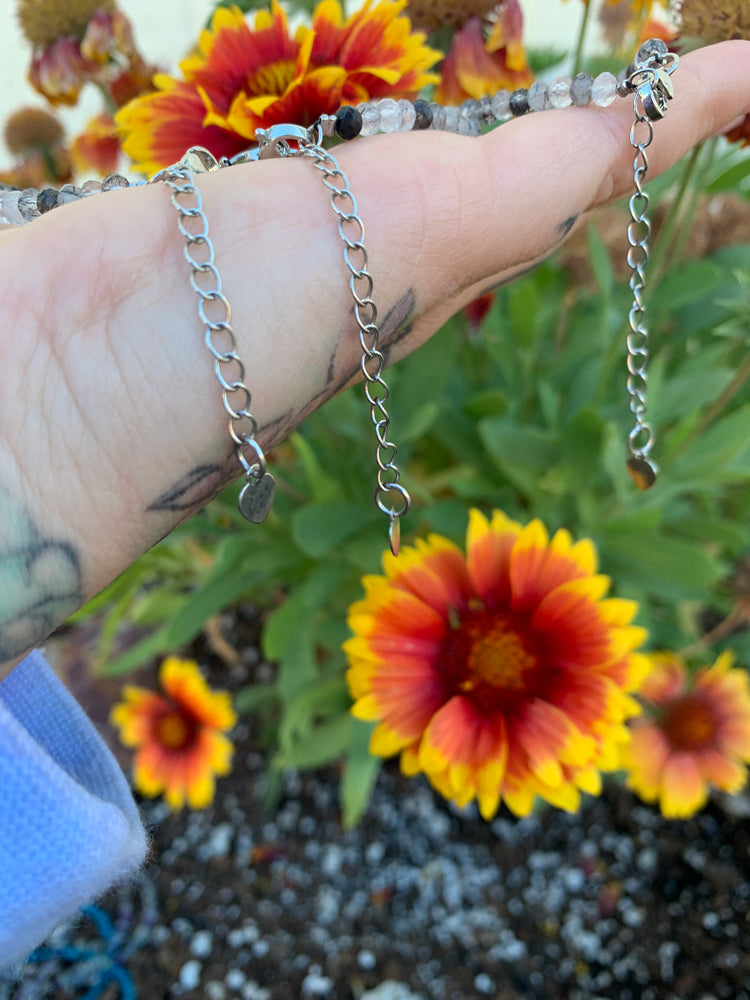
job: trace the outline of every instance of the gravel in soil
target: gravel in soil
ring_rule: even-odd
[[[488,825],[471,808],[460,812],[435,795],[424,781],[403,779],[394,765],[384,767],[366,817],[355,830],[343,830],[338,819],[338,776],[335,769],[284,775],[274,809],[267,809],[267,763],[250,724],[243,720],[235,731],[236,753],[233,774],[219,781],[216,803],[207,811],[172,815],[161,801],[141,803],[152,838],[151,860],[142,879],[100,901],[121,933],[112,958],[129,972],[137,998],[203,1000],[460,1000],[540,998],[551,1000],[750,1000],[750,833],[738,801],[731,813],[718,802],[690,821],[669,822],[614,783],[573,816],[549,809],[521,821],[504,812]],[[0,1000],[65,1000],[85,996],[83,972],[75,978],[75,962],[59,957],[57,968],[28,966],[21,980],[0,979]],[[90,950],[91,921],[61,931],[56,943]],[[120,981],[113,980],[96,994],[107,1000],[128,996]],[[109,695],[90,690],[88,710],[102,714]],[[76,689],[74,667],[66,671]]]

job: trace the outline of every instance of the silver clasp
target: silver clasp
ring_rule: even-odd
[[[652,121],[657,121],[666,116],[667,102],[674,97],[674,86],[670,77],[679,64],[679,58],[675,53],[667,52],[663,54],[654,54],[646,61],[638,65],[623,83],[625,91],[636,93],[636,101],[640,100],[645,116]]]
[[[296,151],[289,143],[294,142],[302,146],[316,144],[313,130],[302,126],[289,124],[272,125],[269,129],[257,129],[255,135],[258,142],[258,152],[256,157],[260,160],[293,155]]]

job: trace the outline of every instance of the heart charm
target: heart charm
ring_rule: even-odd
[[[264,521],[272,505],[275,486],[275,479],[270,473],[266,472],[258,479],[249,479],[241,490],[238,500],[239,511],[248,521],[259,524]]]

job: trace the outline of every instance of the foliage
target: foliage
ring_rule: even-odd
[[[511,515],[541,517],[553,531],[558,525],[594,539],[618,595],[638,600],[654,648],[677,648],[700,635],[695,611],[708,607],[727,614],[732,600],[724,584],[733,563],[750,546],[750,498],[744,485],[750,473],[750,391],[744,339],[750,317],[750,246],[737,245],[670,271],[652,296],[651,416],[658,433],[659,482],[649,493],[636,492],[625,472],[625,440],[629,425],[624,383],[624,331],[631,293],[614,279],[610,256],[592,227],[588,238],[595,285],[590,290],[574,284],[558,258],[499,291],[480,331],[472,331],[463,316],[456,317],[418,353],[392,369],[392,418],[405,480],[416,501],[404,524],[405,537],[435,531],[461,541],[470,507],[501,507]],[[144,658],[186,648],[213,615],[243,600],[264,606],[263,655],[277,665],[273,679],[238,694],[236,708],[256,712],[272,722],[276,767],[308,767],[343,758],[342,807],[349,823],[360,815],[379,764],[367,752],[367,726],[350,718],[341,645],[346,637],[346,608],[361,595],[361,575],[376,570],[386,543],[386,524],[370,502],[374,478],[372,431],[360,387],[353,388],[310,417],[271,458],[279,486],[273,511],[263,528],[249,527],[237,513],[234,488],[129,569],[94,605],[110,608],[101,641],[100,670],[125,674]],[[123,620],[152,629],[141,643],[112,659],[111,639]],[[708,175],[709,186],[718,191],[749,162],[727,153]],[[731,643],[743,658],[750,656],[750,639],[740,634]],[[677,169],[657,186],[665,190],[674,184]]]

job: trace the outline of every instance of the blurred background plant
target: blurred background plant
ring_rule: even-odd
[[[616,598],[636,604],[652,650],[682,651],[680,671],[709,666],[730,647],[743,677],[750,658],[748,555],[750,548],[750,358],[745,347],[750,318],[750,166],[747,117],[726,139],[711,139],[649,187],[655,216],[649,275],[650,418],[658,433],[659,483],[651,492],[637,493],[623,470],[628,422],[623,355],[631,297],[625,274],[627,213],[619,206],[594,214],[550,260],[452,319],[418,354],[392,369],[392,414],[405,481],[415,501],[405,526],[407,543],[434,533],[461,544],[472,508],[547,525],[593,541]],[[524,45],[523,16],[534,18],[534,3],[388,2],[343,16],[335,4],[286,3],[283,8],[299,27],[293,32],[280,8],[240,17],[221,6],[178,75],[157,75],[137,51],[126,16],[110,3],[63,5],[55,0],[19,0],[19,16],[32,48],[30,78],[52,104],[72,104],[87,81],[103,91],[105,117],[67,148],[47,112],[17,112],[5,131],[15,162],[2,180],[20,185],[63,182],[71,170],[111,170],[126,148],[151,169],[171,161],[171,146],[158,140],[167,118],[182,143],[251,142],[258,99],[281,105],[293,85],[310,119],[337,106],[342,95],[408,96],[435,84],[443,101],[490,95],[557,75],[625,66],[644,38],[659,35],[678,51],[727,37],[750,37],[744,0],[707,2],[569,4],[572,42],[542,50]],[[341,761],[341,809],[347,825],[361,817],[382,759],[370,751],[374,722],[353,718],[346,678],[347,609],[361,598],[363,577],[378,571],[385,546],[381,518],[369,502],[372,442],[360,389],[354,388],[308,418],[270,457],[279,486],[273,510],[263,527],[250,529],[238,514],[234,487],[161,542],[75,617],[101,622],[92,671],[123,678],[147,661],[189,653],[202,633],[218,656],[243,667],[245,679],[232,698],[237,714],[253,713],[273,750],[273,769],[314,767]],[[736,793],[744,784],[750,747],[723,740],[718,721],[704,740],[713,765],[696,776],[697,747],[677,746],[669,768],[678,777]],[[273,62],[274,72],[226,78],[222,105],[206,106],[200,83],[222,71],[222,45],[246,43],[253,33],[267,44],[253,50],[253,71]],[[705,794],[672,795],[652,772],[647,781],[627,759],[633,789],[675,814],[675,795],[684,814],[702,806]],[[234,623],[247,605],[260,610],[263,663],[243,657]],[[301,78],[294,77],[310,23],[337,43],[334,66],[309,46]],[[374,41],[408,16],[422,33],[400,34],[397,52]],[[655,729],[667,708],[647,687],[642,696]],[[727,682],[744,711],[748,685]],[[684,691],[699,691],[714,675],[704,670]],[[358,51],[350,41],[364,25],[370,32]],[[293,73],[278,69],[282,54]]]

